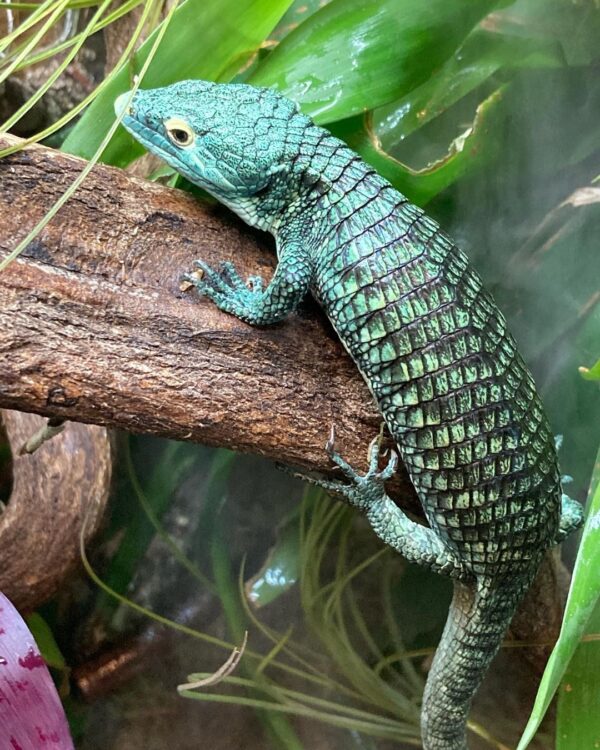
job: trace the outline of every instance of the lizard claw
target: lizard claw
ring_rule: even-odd
[[[247,282],[240,276],[231,262],[226,261],[220,264],[219,269],[215,270],[202,260],[195,260],[194,265],[201,273],[200,278],[197,272],[190,274],[184,274],[183,279],[188,282],[193,284],[201,295],[207,296],[215,302],[219,308],[242,317],[246,311],[252,309],[257,297],[262,293],[263,279],[258,276],[250,276]]]
[[[194,260],[194,266],[202,272],[200,278],[188,275],[185,280],[192,281],[200,293],[211,297],[216,293],[225,294],[230,288],[220,274],[202,260]]]
[[[343,473],[350,481],[354,481],[357,475],[353,468],[345,461],[335,449],[335,442],[336,436],[335,429],[335,425],[332,424],[327,442],[325,447],[327,454],[331,461],[337,465],[341,469]]]
[[[370,472],[375,472],[377,469],[379,461],[379,457],[384,433],[385,423],[381,422],[380,429],[378,434],[370,443],[368,451],[369,469]]]
[[[239,274],[231,262],[226,261],[221,264],[219,269],[222,278],[233,289],[238,292],[248,292],[248,287],[245,281]]]
[[[336,425],[332,424],[330,429],[330,433],[328,439],[326,443],[325,449],[329,457],[331,458],[334,452],[335,441],[336,435],[335,430],[335,426]]]
[[[339,482],[319,482],[320,486],[342,495],[349,503],[362,509],[366,509],[375,502],[386,497],[384,483],[395,473],[398,463],[398,454],[392,450],[387,464],[383,470],[378,469],[381,445],[383,437],[383,428],[369,446],[369,468],[366,474],[361,475],[335,451],[335,428],[332,426],[329,438],[326,445],[326,451],[330,458],[342,471],[349,483]]]
[[[381,471],[379,475],[381,480],[385,481],[391,478],[395,473],[397,469],[399,459],[398,454],[393,448],[390,452],[390,458],[385,468]]]

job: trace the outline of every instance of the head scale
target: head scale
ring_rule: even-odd
[[[252,217],[244,214],[252,209],[253,197],[265,189],[274,175],[283,170],[291,154],[286,154],[286,135],[290,128],[306,126],[307,118],[299,114],[297,105],[272,90],[241,84],[218,84],[201,81],[184,81],[162,88],[137,91],[123,118],[124,127],[149,150],[162,158],[187,178],[230,206],[249,221]],[[115,101],[115,110],[120,113],[129,94],[124,94]]]

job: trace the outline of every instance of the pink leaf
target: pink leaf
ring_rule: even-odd
[[[0,592],[0,746],[9,750],[74,750],[64,711],[53,681],[31,633],[17,611],[6,597]]]

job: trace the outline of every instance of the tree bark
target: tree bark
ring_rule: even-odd
[[[321,312],[310,301],[281,325],[257,329],[217,310],[214,304],[191,291],[181,291],[181,277],[199,257],[214,266],[231,259],[242,274],[259,273],[269,278],[276,260],[271,239],[250,230],[223,208],[202,203],[185,193],[131,177],[119,170],[99,165],[36,240],[0,276],[0,407],[226,447],[251,452],[318,471],[332,471],[324,449],[331,425],[336,424],[339,450],[357,467],[366,467],[366,447],[379,428],[380,417],[368,389]],[[4,257],[56,201],[84,166],[81,160],[44,147],[32,147],[0,161],[0,257]],[[411,485],[401,469],[391,491],[406,505],[416,507]],[[11,136],[0,137],[2,148],[15,142]]]

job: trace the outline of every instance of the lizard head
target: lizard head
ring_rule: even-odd
[[[293,102],[271,90],[242,84],[218,84],[201,81],[184,81],[162,88],[137,91],[127,108],[128,94],[123,94],[115,101],[115,110],[119,115],[125,109],[122,124],[147,149],[162,158],[190,181],[203,188],[230,207],[250,223],[260,224],[257,214],[259,200],[275,176],[284,171],[292,153],[286,157],[289,128],[302,127],[307,120]]]

